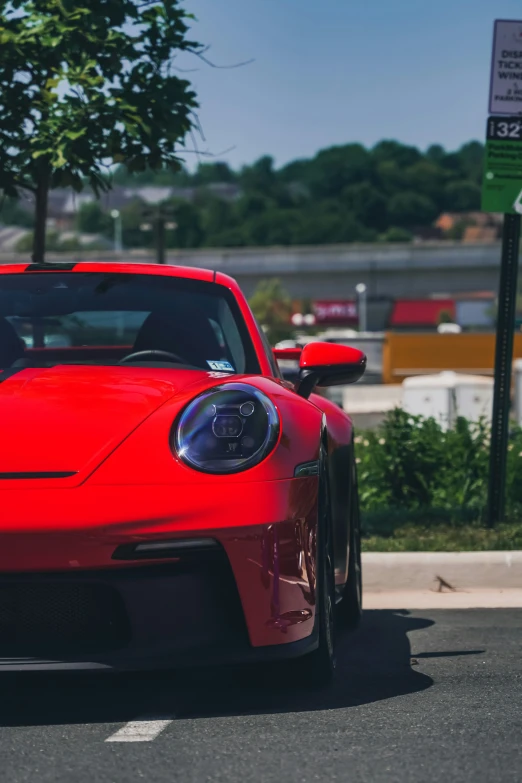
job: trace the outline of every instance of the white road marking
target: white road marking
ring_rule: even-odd
[[[128,722],[121,728],[105,740],[107,742],[151,742],[173,721],[173,717],[169,719],[145,719]]]

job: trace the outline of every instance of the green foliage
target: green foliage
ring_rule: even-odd
[[[461,516],[464,509],[478,519],[485,508],[488,462],[489,430],[484,423],[472,423],[462,418],[458,419],[455,429],[444,431],[435,420],[412,416],[401,409],[394,409],[377,430],[358,437],[356,443],[362,508],[366,511],[393,509],[413,511],[435,509]],[[522,432],[516,431],[510,448],[522,453]],[[510,460],[510,466],[522,480],[522,457],[517,461]]]
[[[177,229],[168,238],[167,243],[169,247],[186,248],[193,248],[201,246],[204,238],[204,234],[201,223],[202,217],[197,207],[191,203],[175,201]]]
[[[492,533],[484,528],[489,462],[490,429],[484,422],[473,423],[459,417],[454,428],[445,432],[434,419],[412,416],[399,408],[389,413],[379,429],[358,436],[355,441],[361,506],[366,545],[369,551],[443,550],[503,548],[509,549],[518,548],[522,542],[522,453],[522,430],[517,428],[511,432],[508,453],[506,480],[506,509],[508,518],[512,523]]]
[[[60,239],[60,235],[57,231],[53,230],[47,233],[47,250],[51,252],[76,252],[88,249],[93,250],[100,249],[104,249],[100,243],[93,242],[86,245],[81,243],[78,237],[68,237],[64,239]],[[34,236],[33,232],[29,232],[18,240],[15,248],[17,252],[29,252],[33,246],[34,240]]]
[[[454,323],[454,319],[449,311],[443,310],[439,313],[438,319],[438,323],[439,325],[444,324]]]
[[[447,238],[455,241],[459,241],[463,238],[467,228],[472,225],[474,225],[474,222],[468,219],[464,219],[456,222],[452,228],[446,234]]]
[[[390,219],[394,225],[401,227],[430,225],[437,216],[438,212],[436,204],[428,197],[413,191],[403,191],[395,194],[390,200],[388,209],[389,211]]]
[[[16,199],[4,197],[0,199],[0,224],[8,226],[18,226],[28,228],[32,228],[34,222],[34,218],[30,211],[22,207]]]
[[[448,184],[445,191],[445,197],[448,211],[454,212],[478,211],[481,207],[481,188],[477,183],[467,180],[459,180]]]
[[[105,234],[109,233],[112,227],[112,219],[107,213],[103,211],[99,203],[95,201],[82,204],[79,209],[76,218],[76,226],[78,231],[91,234]]]
[[[279,341],[291,337],[293,332],[290,322],[292,311],[292,302],[278,279],[264,280],[259,284],[249,302],[251,308],[258,322],[263,328],[271,345],[273,345]]]
[[[136,199],[121,210],[122,234],[123,244],[125,248],[152,247],[154,238],[152,231],[142,231],[140,227],[144,222],[142,212],[143,206],[140,201]]]
[[[56,250],[60,252],[75,252],[80,251],[86,249],[82,244],[77,237],[69,237],[59,241]]]
[[[407,243],[412,241],[413,237],[412,233],[403,228],[395,227],[391,227],[380,237],[381,241],[388,242]]]
[[[22,253],[28,252],[32,249],[34,241],[34,232],[31,231],[23,235],[16,243],[15,250]],[[59,248],[60,243],[58,233],[55,231],[48,231],[47,236],[47,250],[51,252],[56,252]]]
[[[236,172],[223,162],[201,163],[192,174],[185,169],[175,172],[163,169],[155,173],[147,170],[134,176],[118,169],[114,180],[126,185],[151,184],[196,188],[197,196],[184,210],[179,230],[169,238],[170,247],[226,247],[323,244],[380,241],[410,242],[415,230],[432,225],[436,217],[444,211],[474,210],[479,207],[483,146],[477,142],[466,145],[457,152],[448,154],[441,146],[433,146],[424,154],[414,148],[392,141],[383,141],[370,150],[356,143],[320,150],[314,158],[297,160],[278,169],[269,155]],[[207,188],[214,183],[234,184],[238,190],[237,197],[228,202],[218,198]]]
[[[42,261],[44,251],[46,199],[48,188],[70,186],[79,191],[87,181],[96,193],[108,189],[107,165],[122,162],[130,173],[169,167],[179,168],[179,144],[194,125],[193,114],[197,104],[189,83],[171,72],[172,59],[180,51],[200,52],[200,46],[186,37],[188,16],[177,0],[157,0],[151,3],[141,3],[136,0],[90,0],[84,6],[56,0],[19,0],[2,6],[0,19],[0,187],[9,196],[16,197],[24,188],[36,192],[35,252]]]
[[[502,524],[492,530],[476,525],[465,525],[457,527],[445,525],[431,526],[420,524],[403,525],[395,529],[391,536],[375,535],[370,535],[363,538],[362,547],[363,551],[378,552],[429,551],[437,552],[480,551],[509,551],[522,549],[522,523],[517,522],[506,524]]]

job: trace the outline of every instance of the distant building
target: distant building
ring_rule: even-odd
[[[436,330],[439,324],[444,320],[455,321],[456,312],[454,299],[398,299],[394,301],[389,327],[395,330]]]
[[[440,231],[443,236],[447,236],[459,227],[462,227],[462,241],[466,243],[487,243],[494,242],[500,238],[502,227],[502,215],[493,213],[473,212],[464,212],[460,213],[442,213],[435,222],[434,227]]]
[[[435,297],[428,299],[398,299],[394,302],[389,323],[391,329],[399,331],[434,331],[442,321],[452,322],[467,330],[490,330],[494,328],[495,318],[495,293],[487,291],[455,294],[451,297]]]
[[[101,194],[99,200],[89,188],[77,193],[71,189],[57,189],[49,191],[48,208],[49,224],[58,230],[69,230],[73,227],[76,214],[82,205],[98,200],[103,210],[108,212],[113,209],[122,209],[137,200],[150,204],[158,204],[171,198],[175,198],[192,202],[200,192],[209,192],[222,199],[231,201],[237,199],[241,194],[239,187],[232,183],[216,183],[203,187],[195,187],[181,188],[161,186],[153,186],[131,187],[115,185],[110,191]],[[34,198],[30,195],[20,200],[20,205],[28,211],[34,211]]]

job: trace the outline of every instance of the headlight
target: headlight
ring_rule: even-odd
[[[241,471],[256,465],[268,455],[277,442],[280,424],[277,410],[269,398],[255,387],[240,383],[226,383],[199,396],[191,402],[183,412],[175,429],[173,446],[177,454],[185,463],[198,470],[211,473],[231,473]]]

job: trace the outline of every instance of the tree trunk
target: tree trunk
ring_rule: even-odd
[[[33,248],[32,262],[41,264],[45,262],[46,228],[48,205],[48,198],[50,179],[50,173],[46,167],[39,176],[36,188],[35,211],[35,218]]]

